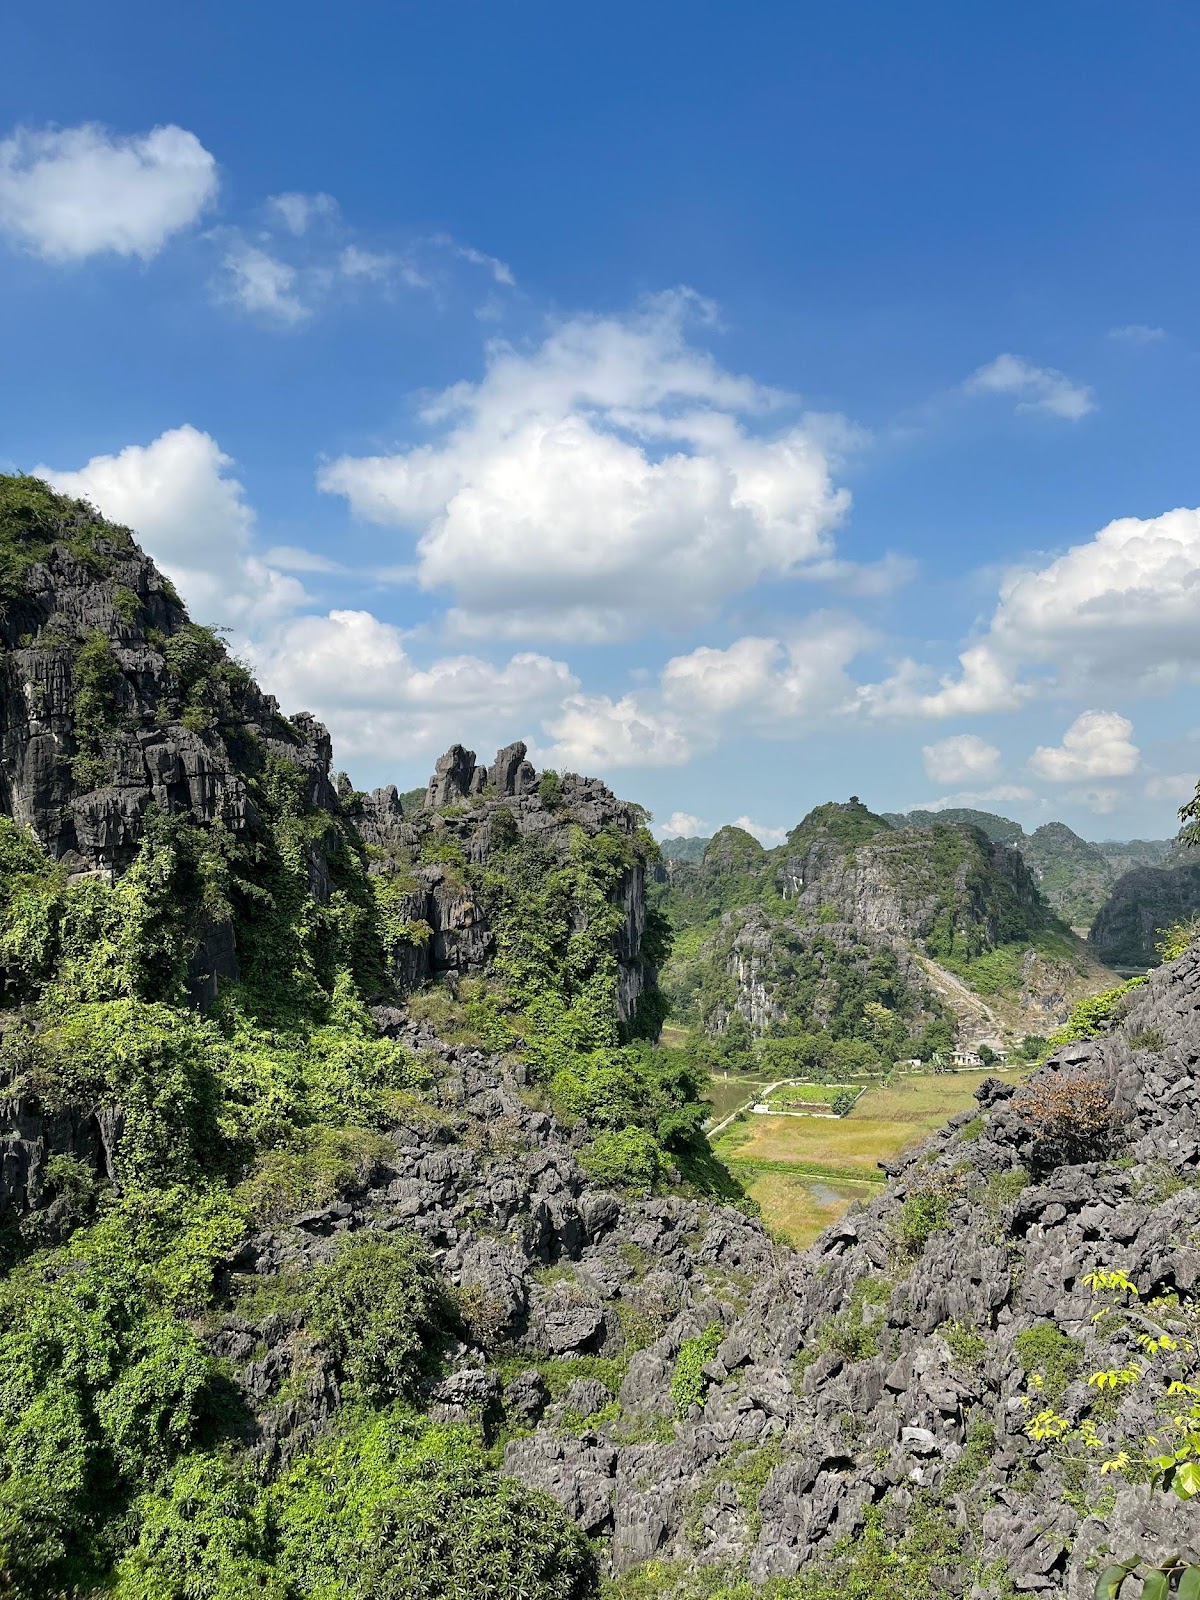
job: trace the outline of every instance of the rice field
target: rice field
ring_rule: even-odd
[[[772,1170],[741,1175],[747,1193],[761,1205],[764,1219],[776,1234],[797,1248],[803,1249],[813,1242],[822,1231],[836,1221],[856,1200],[869,1201],[878,1191],[878,1184],[804,1176]]]
[[[882,1177],[877,1163],[894,1159],[941,1128],[950,1116],[975,1107],[974,1094],[985,1074],[915,1074],[896,1078],[889,1086],[869,1086],[850,1113],[841,1118],[751,1114],[730,1126],[714,1146],[762,1207],[765,1221],[783,1236],[798,1244],[809,1242],[860,1197],[869,1196]],[[1016,1084],[1028,1076],[1028,1069],[991,1074]]]

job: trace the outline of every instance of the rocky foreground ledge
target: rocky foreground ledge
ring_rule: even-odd
[[[358,1196],[255,1238],[236,1263],[238,1273],[269,1274],[328,1256],[342,1231],[415,1226],[478,1308],[478,1319],[431,1398],[446,1417],[482,1416],[492,1434],[506,1436],[505,1471],[552,1494],[588,1534],[604,1539],[616,1572],[652,1558],[743,1568],[752,1579],[797,1572],[861,1529],[874,1506],[893,1528],[932,1506],[947,1531],[946,1592],[982,1596],[1021,1593],[1091,1595],[1097,1558],[1110,1551],[1161,1556],[1198,1545],[1200,1517],[1174,1497],[1123,1484],[1061,1441],[1030,1438],[1030,1416],[1048,1396],[1070,1424],[1096,1413],[1088,1373],[1113,1364],[1113,1336],[1095,1324],[1096,1297],[1083,1278],[1097,1268],[1123,1270],[1148,1297],[1193,1294],[1200,1274],[1200,950],[1193,950],[1134,993],[1127,1017],[1108,1036],[1062,1049],[1035,1079],[1038,1095],[1083,1083],[1102,1087],[1112,1113],[1105,1155],[1063,1161],[1023,1092],[991,1079],[978,1092],[979,1107],[904,1161],[877,1200],[845,1217],[803,1255],[782,1248],[740,1210],[676,1196],[639,1200],[598,1190],[574,1158],[583,1133],[532,1107],[522,1074],[497,1057],[446,1043],[396,1010],[377,1013],[382,1028],[443,1064],[432,1110],[394,1132],[395,1151]],[[329,1374],[282,1408],[273,1401],[291,1368],[291,1329],[253,1327],[229,1318],[215,1338],[224,1355],[270,1346],[241,1373],[259,1418],[258,1449],[286,1458],[335,1402]],[[1106,1409],[1105,1437],[1136,1437],[1155,1426],[1151,1393],[1133,1389]]]

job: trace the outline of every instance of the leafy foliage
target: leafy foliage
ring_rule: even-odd
[[[670,1394],[674,1413],[677,1418],[684,1418],[693,1404],[702,1404],[709,1380],[703,1370],[706,1364],[715,1356],[724,1336],[721,1324],[713,1321],[699,1334],[683,1342],[678,1353],[670,1385]]]

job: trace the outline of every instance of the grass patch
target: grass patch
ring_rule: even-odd
[[[847,1183],[827,1178],[801,1175],[794,1171],[755,1171],[745,1184],[746,1191],[760,1206],[763,1219],[773,1233],[797,1249],[807,1248],[827,1227],[840,1218],[855,1201],[869,1199],[875,1190],[866,1182]]]
[[[952,1114],[973,1108],[978,1075],[913,1073],[888,1085],[868,1089],[847,1116],[837,1119],[753,1115],[731,1127],[718,1141],[717,1152],[723,1161],[737,1165],[753,1163],[768,1170],[791,1167],[798,1171],[841,1177],[876,1179],[879,1161],[893,1161],[907,1149],[938,1131]],[[1007,1082],[1022,1083],[1027,1074],[1018,1070],[994,1074]]]

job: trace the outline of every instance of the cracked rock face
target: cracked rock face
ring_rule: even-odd
[[[392,974],[401,995],[442,974],[477,975],[487,971],[496,951],[496,932],[489,926],[486,911],[452,868],[421,863],[423,845],[450,844],[473,866],[485,865],[494,849],[503,848],[508,828],[555,854],[567,857],[576,827],[591,835],[610,828],[631,837],[642,823],[639,809],[621,801],[599,780],[564,773],[549,796],[542,793],[538,774],[526,758],[526,746],[519,741],[500,750],[488,768],[477,764],[475,752],[456,744],[438,760],[427,788],[425,805],[412,816],[404,817],[394,788],[377,790],[361,799],[350,813],[365,843],[376,853],[370,870],[387,873],[402,863],[412,885],[399,903],[399,916],[429,929],[425,942],[398,947]],[[645,869],[637,863],[624,871],[612,897],[623,913],[615,939],[618,1015],[623,1023],[631,1020],[654,974],[643,953],[647,914]]]
[[[170,642],[189,626],[186,612],[150,559],[133,546],[99,542],[100,577],[61,543],[27,573],[22,599],[0,612],[0,810],[32,829],[51,854],[79,871],[119,872],[134,859],[151,806],[165,813],[186,812],[203,824],[221,823],[237,835],[252,828],[256,820],[237,751],[251,740],[262,754],[279,754],[306,773],[311,802],[334,809],[337,803],[329,781],[330,743],[326,730],[310,715],[284,720],[275,701],[247,679],[235,683],[201,731],[185,722],[185,690],[168,665]],[[104,740],[89,766],[81,769],[80,651],[97,639],[108,640],[113,660]]]

